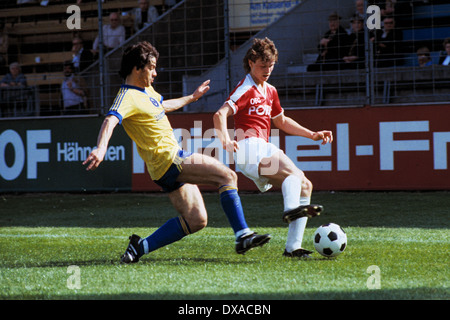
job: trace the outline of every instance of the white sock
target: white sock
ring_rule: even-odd
[[[302,217],[291,222],[289,225],[288,235],[286,245],[286,251],[290,253],[298,249],[302,248],[302,241],[308,218],[306,217]],[[310,197],[300,197],[300,205],[306,205],[310,204]]]
[[[284,202],[284,211],[291,210],[297,208],[300,204],[301,183],[301,179],[297,176],[291,175],[284,180],[282,184],[282,191]],[[302,226],[295,222],[301,219],[297,219],[289,224],[288,233],[286,243],[286,250],[291,253],[293,250],[298,249],[298,236],[299,232],[298,228]],[[301,238],[300,240],[300,247],[301,245]]]
[[[282,191],[284,203],[284,211],[292,210],[300,205],[301,180],[300,178],[294,175],[290,175],[283,181],[282,186]]]

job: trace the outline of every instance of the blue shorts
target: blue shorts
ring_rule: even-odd
[[[171,192],[176,190],[180,188],[184,183],[176,181],[178,177],[182,170],[181,161],[182,161],[192,155],[192,153],[179,149],[177,156],[177,163],[173,163],[166,172],[160,179],[153,181],[157,184],[162,188],[164,192]]]

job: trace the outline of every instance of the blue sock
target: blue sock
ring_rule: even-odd
[[[244,216],[243,210],[240,198],[237,191],[237,188],[231,186],[225,185],[219,188],[220,198],[222,207],[236,236],[236,238],[246,233],[250,232]]]
[[[191,234],[189,227],[186,222],[182,217],[177,217],[169,220],[152,234],[140,242],[140,246],[141,252],[146,254],[174,242],[180,240],[187,235]]]

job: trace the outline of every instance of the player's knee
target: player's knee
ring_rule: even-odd
[[[302,180],[302,193],[307,194],[305,195],[310,195],[312,193],[313,185],[311,181],[304,176]]]
[[[191,230],[191,233],[194,233],[199,231],[206,227],[207,223],[206,219],[202,220],[196,220],[193,224],[192,222],[192,226],[190,226]]]
[[[223,173],[223,180],[221,184],[222,185],[229,185],[236,186],[237,184],[237,174],[232,170],[226,167],[224,168],[226,168]]]

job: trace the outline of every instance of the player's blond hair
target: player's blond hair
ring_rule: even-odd
[[[266,37],[263,39],[255,38],[251,47],[247,52],[243,60],[243,65],[246,72],[249,73],[251,69],[249,64],[249,60],[255,63],[257,59],[261,58],[263,62],[272,61],[278,62],[278,51],[273,41]]]

